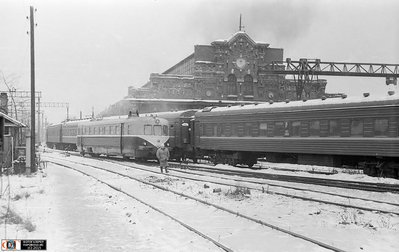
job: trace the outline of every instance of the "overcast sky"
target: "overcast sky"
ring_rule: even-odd
[[[248,35],[256,41],[268,42],[272,48],[284,48],[284,59],[317,58],[323,61],[390,63],[399,64],[399,1],[393,0],[376,1],[362,0],[296,0],[239,0],[63,0],[24,1],[20,0],[0,0],[0,70],[16,89],[30,91],[30,51],[28,31],[29,27],[29,6],[33,5],[37,10],[35,20],[38,25],[35,30],[36,72],[36,91],[42,91],[42,102],[70,102],[70,117],[78,117],[81,110],[85,116],[91,114],[92,107],[98,113],[127,95],[128,86],[140,87],[148,81],[151,73],[161,73],[192,53],[196,44],[209,44],[216,39],[226,39],[238,31],[239,15],[243,15],[243,24]],[[348,78],[327,76],[327,92],[343,92],[349,95],[360,95],[364,92],[381,94],[386,92],[385,78]],[[50,122],[58,122],[66,118],[66,109],[43,108]],[[6,90],[5,86],[0,80],[0,90]]]

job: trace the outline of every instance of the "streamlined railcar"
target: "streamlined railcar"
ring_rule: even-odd
[[[77,135],[78,124],[84,121],[82,120],[80,121],[69,121],[56,124],[48,126],[46,130],[46,145],[50,148],[73,151],[77,149],[76,143],[77,139],[76,137]]]
[[[168,147],[170,151],[172,160],[182,161],[186,159],[186,158],[195,159],[194,145],[193,139],[194,129],[191,124],[194,118],[194,114],[200,110],[189,110],[166,112],[162,112],[156,113],[157,116],[163,118],[167,120],[169,124],[169,145]]]
[[[105,155],[110,156],[122,156],[128,158],[134,158],[138,160],[143,160],[154,159],[157,148],[167,142],[169,138],[168,133],[168,121],[162,118],[150,116],[144,116],[136,117],[137,116],[120,119],[109,119],[95,120],[79,124],[77,134],[77,149],[83,154],[89,154],[93,156]]]

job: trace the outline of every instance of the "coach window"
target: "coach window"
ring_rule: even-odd
[[[152,135],[152,125],[144,125],[144,135]]]
[[[329,136],[340,136],[339,121],[337,120],[329,120]]]
[[[374,135],[377,136],[388,136],[388,119],[375,119],[374,124]]]
[[[291,130],[292,128],[291,132],[292,136],[300,136],[300,128],[301,124],[300,121],[293,121],[291,124]]]
[[[283,136],[284,134],[285,128],[284,126],[284,122],[275,122],[274,129],[274,136]]]
[[[160,125],[154,125],[154,135],[161,136],[162,134],[162,126]]]
[[[267,124],[266,122],[262,122],[260,123],[259,124],[259,135],[262,136],[267,136],[267,128],[268,130]]]
[[[267,136],[268,124],[266,122],[262,122],[260,123],[259,124],[259,132],[260,136]]]
[[[309,121],[309,136],[320,136],[320,121],[318,120],[311,120],[313,121]]]
[[[251,134],[252,124],[250,123],[245,123],[244,126],[244,136],[251,136]]]
[[[361,119],[352,119],[351,124],[351,136],[363,136],[363,120]]]
[[[259,131],[259,124],[258,122],[254,122],[252,125],[251,130],[251,136],[254,137],[258,137],[260,132]]]

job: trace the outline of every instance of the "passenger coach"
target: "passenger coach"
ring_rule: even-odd
[[[354,99],[340,98],[331,99],[273,103],[254,105],[236,106],[228,108],[209,108],[195,114],[195,148],[204,155],[211,156],[214,163],[245,164],[251,166],[256,163],[258,158],[266,156],[268,160],[280,162],[292,162],[302,164],[313,164],[340,167],[345,164],[350,165],[375,164],[363,166],[366,174],[374,175],[378,172],[389,176],[398,177],[399,161],[399,102],[398,95],[377,98],[370,97],[362,97]]]

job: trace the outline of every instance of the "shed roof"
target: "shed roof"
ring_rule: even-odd
[[[5,125],[11,127],[27,127],[24,123],[20,122],[13,118],[2,112],[0,112],[0,117],[4,117],[5,119]]]

